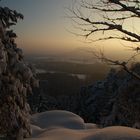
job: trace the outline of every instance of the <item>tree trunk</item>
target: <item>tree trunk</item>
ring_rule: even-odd
[[[23,129],[21,129],[23,128],[19,129],[18,133],[17,130],[15,134],[14,133],[9,135],[7,135],[7,137],[3,139],[0,139],[1,140],[23,140]]]
[[[23,140],[23,129],[21,129],[23,128],[19,129],[19,131],[16,136],[16,140]]]

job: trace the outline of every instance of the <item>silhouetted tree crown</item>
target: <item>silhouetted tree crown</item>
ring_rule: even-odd
[[[67,8],[68,10],[67,17],[71,19],[74,24],[74,28],[77,29],[76,32],[71,32],[76,35],[85,37],[86,39],[90,38],[90,42],[94,42],[103,40],[107,40],[116,39],[124,41],[136,43],[135,46],[129,47],[136,53],[127,60],[129,61],[121,62],[117,60],[115,61],[108,58],[104,56],[104,53],[100,52],[100,54],[98,53],[93,53],[97,58],[110,64],[122,66],[124,69],[126,71],[132,75],[136,78],[140,79],[139,75],[131,71],[128,67],[128,63],[139,54],[140,47],[136,44],[140,42],[140,36],[138,32],[139,31],[134,31],[135,27],[129,28],[126,27],[126,23],[130,23],[130,21],[134,20],[139,21],[140,19],[140,1],[138,0],[80,0],[79,4],[75,3],[71,8]],[[98,33],[102,33],[101,36],[97,35]],[[113,35],[112,33],[113,30]]]

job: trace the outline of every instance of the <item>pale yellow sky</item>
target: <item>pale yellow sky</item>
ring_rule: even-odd
[[[63,53],[76,49],[80,47],[90,47],[94,49],[104,49],[106,54],[117,58],[124,57],[129,57],[129,55],[133,53],[128,49],[124,47],[122,47],[123,45],[127,46],[134,46],[134,44],[130,43],[123,42],[118,40],[113,40],[105,41],[90,43],[84,43],[84,41],[88,42],[90,41],[83,39],[85,38],[78,37],[71,34],[66,31],[65,28],[69,29],[71,31],[76,30],[70,25],[72,25],[70,21],[66,20],[63,18],[64,14],[64,8],[63,10],[64,5],[68,5],[72,4],[72,0],[37,0],[26,0],[22,1],[14,0],[8,0],[3,2],[3,6],[4,5],[11,7],[9,8],[16,9],[22,13],[26,17],[23,21],[18,23],[16,27],[13,28],[16,30],[18,36],[17,41],[17,42],[20,48],[21,46],[25,52],[25,54],[42,54],[52,54]],[[140,33],[140,29],[138,28],[140,24],[140,20],[133,19],[128,21],[124,24],[126,29],[127,29],[133,32]],[[98,17],[94,12],[92,13],[84,11],[84,16],[89,16],[93,18],[98,19],[97,16]],[[99,37],[103,35],[101,32],[100,34],[96,34],[92,35],[89,39],[93,39]],[[111,35],[118,34],[114,31],[110,33],[109,34]],[[103,36],[108,35],[108,34],[103,34],[105,35]]]

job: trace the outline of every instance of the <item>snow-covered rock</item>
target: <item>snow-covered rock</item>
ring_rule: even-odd
[[[115,126],[113,127],[99,128],[94,124],[88,124],[84,123],[80,117],[70,112],[64,111],[48,111],[50,112],[46,112],[34,115],[32,118],[32,121],[36,122],[36,126],[34,125],[31,126],[32,130],[32,137],[24,140],[72,140],[70,139],[75,140],[139,140],[140,138],[140,130],[135,129],[127,127]],[[90,127],[81,127],[81,126],[85,126],[87,125]],[[79,126],[80,123],[80,127]]]

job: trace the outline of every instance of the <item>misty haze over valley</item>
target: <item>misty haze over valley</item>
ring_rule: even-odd
[[[140,30],[139,26],[140,14],[140,0],[21,0],[0,0],[0,140],[93,140],[140,140],[140,48]]]

